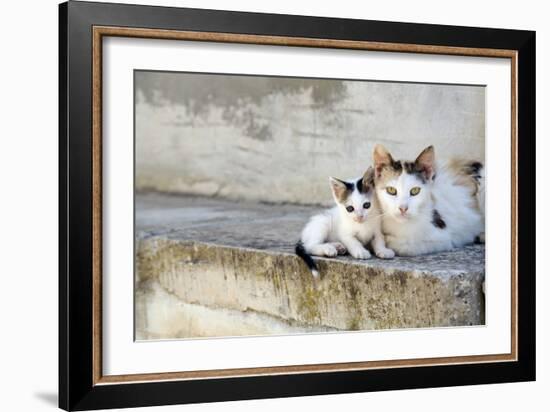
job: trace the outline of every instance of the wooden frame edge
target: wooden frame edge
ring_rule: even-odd
[[[92,179],[93,201],[92,214],[93,240],[93,262],[92,266],[93,286],[92,294],[93,314],[92,326],[93,342],[93,363],[92,368],[93,372],[92,379],[93,384],[99,382],[102,376],[102,260],[102,135],[102,35],[99,31],[93,30],[92,55],[92,141]]]
[[[298,37],[255,35],[247,34],[212,32],[188,31],[105,26],[98,25],[93,27],[93,33],[102,36],[127,37],[172,40],[203,41],[229,43],[265,45],[348,49],[392,52],[398,52],[471,56],[512,58],[515,54],[515,50],[459,47],[453,46],[437,46],[429,45],[383,42],[346,40]]]
[[[518,54],[516,50],[459,47],[328,39],[207,32],[103,26],[97,25],[92,28],[92,82],[93,96],[92,101],[93,111],[92,122],[93,226],[93,372],[92,380],[93,385],[107,385],[112,384],[224,378],[307,373],[323,373],[375,369],[505,362],[518,361],[517,310],[517,271],[518,267],[517,240],[517,185],[518,181],[517,152],[517,104]],[[118,375],[102,375],[102,273],[101,269],[102,255],[102,73],[102,36],[231,43],[344,49],[482,57],[507,58],[511,59],[511,109],[512,169],[511,173],[512,185],[512,223],[511,330],[511,354],[502,354],[443,357],[358,362],[227,369]]]
[[[277,375],[311,373],[323,373],[392,368],[453,365],[479,363],[511,362],[515,360],[508,354],[496,355],[481,355],[438,358],[426,358],[359,362],[285,366],[275,367],[264,367],[209,370],[178,372],[169,372],[102,376],[96,384],[102,385],[109,384],[130,383],[160,381],[211,379],[261,376],[266,375]]]

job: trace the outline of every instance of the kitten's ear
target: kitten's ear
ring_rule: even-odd
[[[434,174],[434,170],[435,164],[434,166],[435,155],[433,146],[429,146],[423,150],[417,158],[415,162],[417,169],[421,171],[427,180],[431,180]]]
[[[337,201],[341,202],[345,201],[348,195],[348,187],[345,182],[339,179],[331,177],[329,177],[329,180],[332,192],[334,197]]]
[[[374,167],[374,174],[376,178],[380,177],[383,168],[393,163],[393,159],[391,155],[383,145],[377,144],[374,149],[373,153]]]
[[[374,187],[374,178],[375,172],[374,174],[374,169],[371,165],[365,172],[363,176],[363,185],[367,187]]]

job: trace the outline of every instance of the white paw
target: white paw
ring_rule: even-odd
[[[332,245],[336,248],[338,255],[344,255],[347,253],[347,249],[342,243],[336,242],[334,242],[330,244]]]
[[[376,252],[376,256],[382,259],[390,259],[395,257],[395,253],[392,249],[386,248],[379,250]]]
[[[329,257],[334,257],[338,255],[338,251],[336,247],[331,244],[325,244],[323,248],[323,252],[324,256]]]
[[[370,252],[367,250],[363,248],[356,248],[358,249],[350,250],[350,252],[351,256],[357,259],[369,259],[371,256]]]

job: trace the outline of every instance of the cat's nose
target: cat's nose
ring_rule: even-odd
[[[408,207],[406,206],[400,206],[399,209],[402,215],[403,213],[403,215],[408,211]]]

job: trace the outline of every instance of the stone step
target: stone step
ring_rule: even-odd
[[[474,245],[455,251],[411,258],[356,260],[346,256],[331,259],[317,258],[322,277],[314,279],[305,265],[292,251],[304,223],[319,208],[302,206],[233,202],[219,199],[142,193],[136,196],[136,338],[141,339],[161,339],[215,336],[260,335],[351,330],[366,330],[480,325],[484,323],[484,246]]]

